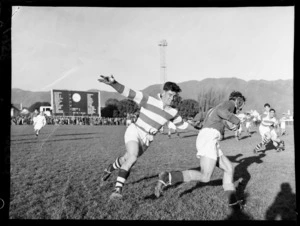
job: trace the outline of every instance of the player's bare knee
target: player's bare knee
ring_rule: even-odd
[[[133,155],[129,155],[127,161],[126,161],[131,167],[134,163],[135,165],[135,163],[137,160],[137,156]]]
[[[234,173],[234,167],[231,165],[227,165],[224,169],[224,171],[226,174],[233,175]]]
[[[203,173],[202,175],[201,182],[206,183],[210,182],[211,174],[209,173]]]

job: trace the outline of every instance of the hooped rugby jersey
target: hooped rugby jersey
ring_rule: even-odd
[[[263,126],[267,126],[266,127],[273,125],[272,124],[276,125],[278,122],[276,118],[275,117],[271,118],[270,117],[269,115],[265,117],[262,119],[261,125]]]
[[[133,100],[141,107],[139,116],[135,124],[146,132],[152,134],[156,134],[159,129],[166,123],[171,120],[176,127],[180,129],[185,129],[188,127],[188,123],[183,121],[182,117],[178,113],[177,109],[168,106],[163,109],[163,103],[161,99],[157,99],[144,93],[140,91],[135,91],[117,82],[116,82],[111,85],[117,92],[126,97]]]

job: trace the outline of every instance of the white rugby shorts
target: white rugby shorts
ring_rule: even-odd
[[[270,128],[267,126],[263,126],[261,123],[259,127],[259,132],[262,138],[263,138],[266,133],[270,132]]]
[[[34,130],[40,130],[43,126],[43,124],[37,123],[36,125],[35,123]]]
[[[211,128],[205,128],[201,129],[197,137],[196,143],[197,153],[197,158],[199,158],[203,156],[216,160],[223,155],[223,153],[220,148],[219,142],[221,138],[221,135],[219,131],[215,129]]]
[[[148,148],[150,144],[153,140],[153,135],[151,135],[147,133],[141,129],[137,127],[134,123],[131,123],[127,128],[124,136],[125,144],[130,141],[134,141],[138,143],[143,148],[143,152],[144,151]]]
[[[245,125],[248,130],[251,126],[251,122],[247,121]]]

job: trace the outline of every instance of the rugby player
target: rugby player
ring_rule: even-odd
[[[35,135],[38,136],[40,131],[46,124],[46,119],[44,115],[44,112],[42,111],[38,114],[40,115],[35,116],[33,119],[33,123]]]
[[[251,114],[252,113],[247,112],[246,115],[245,123],[246,131],[249,137],[251,137],[251,134],[250,129],[252,125],[252,122],[254,118]]]
[[[264,140],[265,134],[265,133],[270,132],[270,125],[274,124],[274,128],[275,127],[278,125],[278,121],[275,116],[275,110],[270,108],[269,113],[267,116],[263,117],[259,127],[259,132],[261,136],[262,141]]]
[[[264,105],[264,111],[262,115],[262,118],[268,116],[271,108],[270,106],[271,105],[267,103],[265,104]]]
[[[200,159],[200,171],[194,170],[177,171],[165,172],[161,172],[158,177],[158,181],[154,192],[156,197],[159,197],[163,193],[163,188],[169,185],[173,185],[179,182],[200,181],[204,183],[208,183],[216,166],[224,171],[223,180],[223,188],[228,199],[229,206],[236,207],[241,207],[242,200],[238,200],[236,193],[236,189],[233,183],[234,168],[231,162],[222,152],[219,143],[222,135],[225,128],[226,127],[233,131],[238,130],[240,123],[240,119],[234,114],[243,107],[246,99],[240,92],[233,91],[230,95],[229,100],[221,103],[209,111],[204,119],[203,126],[198,135],[196,143],[197,152],[196,156]],[[230,122],[225,126],[224,121]]]
[[[235,132],[235,137],[237,141],[239,141],[241,136],[242,131],[242,127],[245,122],[246,118],[246,115],[243,113],[239,113],[235,115],[239,118],[240,121],[240,123],[239,130],[238,128]]]
[[[269,126],[270,131],[269,131],[264,134],[264,138],[262,142],[261,142],[255,147],[254,152],[254,153],[258,153],[263,145],[265,146],[269,143],[272,142],[275,147],[277,151],[277,152],[284,151],[285,147],[284,141],[279,139],[275,130],[274,123]],[[271,111],[275,110],[273,109],[269,110]]]
[[[180,87],[175,83],[171,82],[166,82],[163,87],[163,90],[158,99],[139,91],[135,91],[119,83],[114,79],[113,75],[107,76],[100,75],[99,82],[109,85],[122,95],[131,99],[141,106],[140,114],[136,122],[129,125],[124,135],[126,150],[125,154],[117,159],[105,169],[101,180],[101,184],[106,181],[114,170],[119,169],[116,185],[114,190],[109,199],[118,198],[122,198],[122,189],[129,175],[131,167],[135,164],[138,158],[146,151],[153,139],[153,138],[163,125],[169,121],[173,122],[177,129],[199,131],[188,123],[183,121],[182,117],[178,113],[177,109],[171,107],[173,98],[181,91]]]

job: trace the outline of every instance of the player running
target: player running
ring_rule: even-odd
[[[275,127],[278,125],[278,121],[275,117],[275,111],[274,109],[270,109],[269,114],[263,118],[262,119],[262,120],[259,127],[259,132],[261,136],[262,141],[264,140],[265,134],[265,133],[270,132],[270,125],[274,124],[274,128]]]
[[[35,135],[38,136],[40,131],[46,124],[46,117],[45,119],[44,113],[42,110],[37,116],[33,117],[33,123]]]
[[[269,143],[272,142],[273,144],[276,148],[277,152],[280,152],[285,150],[285,146],[284,141],[279,139],[276,132],[274,125],[274,124],[269,125],[270,131],[265,133],[263,141],[261,142],[255,147],[254,152],[254,153],[258,153],[263,145],[265,146]]]
[[[111,86],[118,92],[124,96],[131,99],[141,106],[140,114],[136,122],[129,125],[124,134],[126,150],[125,154],[117,159],[105,169],[101,179],[101,183],[107,180],[114,170],[119,169],[116,185],[114,190],[110,197],[111,199],[116,198],[122,198],[122,189],[129,175],[131,167],[135,164],[138,158],[146,151],[153,139],[153,138],[163,125],[169,121],[172,121],[177,128],[197,131],[193,126],[183,121],[182,117],[178,115],[177,109],[171,107],[172,101],[175,95],[182,91],[179,86],[172,82],[166,82],[163,87],[163,91],[161,95],[159,95],[159,100],[140,91],[135,91],[117,82],[112,75],[110,76],[106,76],[100,75],[99,82],[104,83]]]
[[[245,124],[246,119],[246,115],[243,113],[239,113],[235,115],[239,118],[240,121],[240,125],[239,127],[235,132],[235,137],[238,142],[241,138],[241,136],[243,124]]]
[[[225,126],[231,130],[235,131],[240,126],[240,120],[235,114],[237,110],[243,108],[246,98],[239,92],[234,92],[230,93],[229,100],[221,103],[209,111],[204,119],[203,126],[198,135],[196,143],[197,153],[196,157],[200,159],[200,171],[194,170],[164,172],[160,172],[157,184],[155,188],[155,194],[157,198],[162,194],[163,188],[169,185],[173,185],[179,182],[200,181],[204,183],[208,183],[215,168],[217,166],[224,171],[223,180],[223,188],[228,198],[229,206],[240,207],[241,200],[238,200],[236,193],[236,189],[233,183],[234,168],[229,159],[225,156],[221,150],[219,142],[223,133]],[[224,123],[225,120],[235,125],[232,126],[227,123],[227,127]]]

